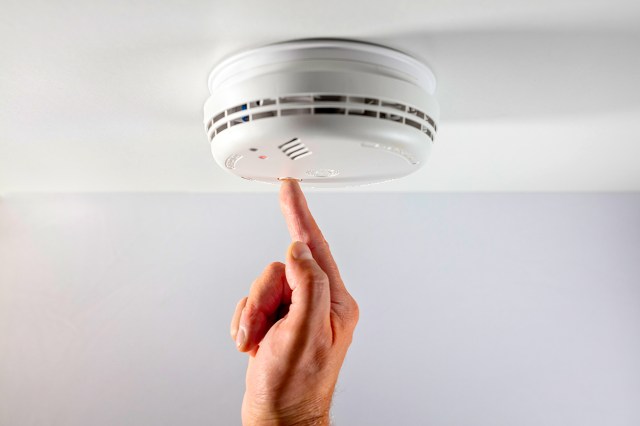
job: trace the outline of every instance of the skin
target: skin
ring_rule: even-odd
[[[269,425],[329,425],[329,410],[338,375],[352,338],[359,315],[358,305],[346,289],[327,243],[309,210],[297,180],[287,179],[282,182],[280,193],[280,203],[292,240],[286,254],[286,263],[272,262],[252,284],[248,296],[240,300],[233,316],[230,331],[238,350],[249,355],[245,392],[242,407],[242,420],[244,426]]]

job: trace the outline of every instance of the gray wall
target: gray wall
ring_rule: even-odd
[[[361,320],[337,389],[333,410],[338,425],[640,425],[640,194],[344,194],[312,193],[308,199],[342,269],[346,283],[361,305]],[[0,425],[238,425],[246,358],[236,352],[227,332],[230,318],[236,302],[268,262],[282,260],[289,240],[274,194],[252,195],[51,195],[10,197],[0,201]]]

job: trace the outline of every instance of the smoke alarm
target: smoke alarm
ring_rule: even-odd
[[[211,72],[208,83],[211,95],[204,105],[204,123],[214,159],[225,170],[245,179],[273,183],[282,178],[294,178],[309,186],[330,187],[359,185],[390,180],[411,174],[423,166],[428,156],[436,134],[439,108],[434,96],[436,81],[430,68],[407,54],[382,46],[356,41],[316,39],[293,41],[271,45],[241,53],[224,60]]]

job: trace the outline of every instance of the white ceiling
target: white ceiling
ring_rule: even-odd
[[[499,191],[562,190],[595,191],[640,190],[640,139],[636,128],[640,111],[640,4],[637,0],[577,1],[539,0],[535,2],[451,0],[374,2],[370,0],[309,2],[298,0],[226,2],[216,1],[67,1],[4,1],[0,21],[0,193],[38,191],[274,191],[276,187],[240,180],[218,169],[211,157],[201,121],[208,72],[224,55],[265,43],[303,37],[350,37],[378,42],[405,50],[430,64],[438,76],[442,119],[436,147],[427,167],[409,178],[355,190],[446,191]]]

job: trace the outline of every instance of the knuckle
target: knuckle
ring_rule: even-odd
[[[314,265],[310,265],[299,272],[299,285],[306,287],[307,291],[310,293],[312,298],[319,297],[329,285],[329,279],[326,273],[320,268]]]
[[[354,298],[350,296],[349,295],[350,301],[350,305],[349,310],[352,314],[354,318],[356,323],[357,323],[360,313],[360,309],[358,304]]]
[[[329,280],[327,275],[321,268],[317,266],[312,264],[313,261],[307,261],[309,262],[302,270],[300,274],[301,279],[306,282],[313,283],[328,283]]]
[[[328,242],[323,236],[322,239],[314,240],[310,241],[308,244],[309,248],[313,251],[319,250],[326,251],[330,252],[330,247]]]
[[[344,325],[348,330],[354,330],[359,320],[360,313],[360,309],[358,304],[354,298],[350,295],[347,295],[341,314],[341,318]]]

